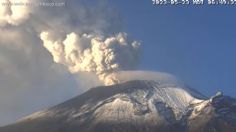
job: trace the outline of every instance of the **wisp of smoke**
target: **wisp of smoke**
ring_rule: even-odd
[[[182,82],[176,77],[172,75],[167,73],[161,72],[145,71],[137,70],[135,71],[122,71],[118,72],[112,76],[116,76],[116,77],[120,82],[121,83],[133,80],[146,80],[150,81],[148,80],[154,81],[165,84],[173,84],[180,85],[185,84]]]

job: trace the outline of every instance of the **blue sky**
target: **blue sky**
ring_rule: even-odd
[[[236,55],[236,39],[235,35],[236,25],[236,17],[235,15],[236,7],[232,6],[206,6],[208,5],[200,6],[153,6],[151,0],[133,1],[117,0],[109,3],[119,12],[122,17],[125,31],[132,37],[141,41],[143,46],[143,55],[139,69],[148,70],[167,72],[175,75],[192,87],[209,96],[215,94],[218,90],[223,91],[224,94],[236,97],[235,83],[236,79],[234,76],[236,73],[236,63],[235,59]]]
[[[118,31],[124,31],[135,40],[139,40],[142,44],[143,53],[140,60],[140,64],[137,70],[159,71],[169,73],[175,75],[187,84],[208,96],[211,96],[219,90],[224,92],[224,94],[236,97],[236,90],[234,86],[236,70],[235,52],[236,48],[235,41],[236,41],[235,32],[236,17],[235,16],[236,6],[153,6],[151,0],[115,0],[109,1],[109,6],[117,11],[107,9],[106,4],[103,8],[104,3],[99,1],[97,6],[95,1],[89,1],[93,5],[86,6],[87,2],[74,0],[73,2],[64,8],[39,7],[31,8],[23,8],[20,17],[14,18],[14,13],[19,15],[19,11],[6,8],[2,11],[8,12],[1,14],[3,19],[0,20],[0,89],[0,106],[5,106],[0,108],[0,126],[14,121],[36,111],[55,105],[79,94],[91,87],[97,84],[96,75],[94,78],[84,73],[72,74],[68,71],[68,67],[54,63],[52,54],[47,50],[39,36],[45,30],[51,29],[56,40],[64,40],[69,33],[74,32],[78,34],[101,31],[109,34]],[[55,50],[55,53],[61,53],[62,50]],[[122,63],[117,59],[118,64]],[[119,23],[121,18],[122,24]]]

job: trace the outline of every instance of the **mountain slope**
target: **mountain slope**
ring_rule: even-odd
[[[236,132],[236,100],[229,97],[226,97],[219,93],[215,96],[209,99],[195,91],[177,83],[166,83],[155,81],[130,81],[125,83],[111,86],[96,87],[77,97],[49,109],[44,111],[38,112],[29,116],[14,124],[1,128],[0,127],[0,132],[79,132],[143,132],[152,132],[156,131],[161,132],[218,132]]]

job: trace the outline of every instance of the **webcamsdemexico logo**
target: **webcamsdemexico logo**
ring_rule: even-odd
[[[4,1],[0,1],[0,6],[5,6],[9,7],[16,6],[37,6],[52,7],[61,7],[66,5],[66,0],[56,1],[40,0],[2,0]]]

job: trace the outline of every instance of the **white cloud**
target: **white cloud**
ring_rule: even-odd
[[[68,73],[65,68],[54,64],[51,57],[44,48],[36,34],[32,33],[21,27],[15,27],[11,28],[0,29],[0,34],[5,34],[0,36],[0,102],[0,125],[15,121],[17,119],[33,112],[40,109],[56,104],[80,93],[77,83],[73,76]]]
[[[17,25],[23,22],[28,19],[30,12],[30,6],[27,6],[19,5],[17,4],[23,3],[23,4],[31,2],[28,0],[22,0],[18,1],[14,0],[1,0],[0,5],[0,26],[3,25],[1,26],[8,24]]]

